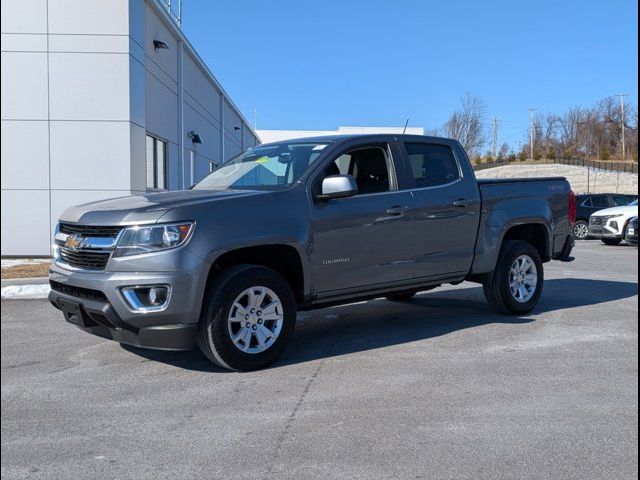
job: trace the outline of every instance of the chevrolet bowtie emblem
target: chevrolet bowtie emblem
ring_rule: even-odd
[[[65,247],[70,249],[75,250],[81,247],[83,242],[84,241],[80,238],[74,235],[69,235],[66,239],[64,245]]]

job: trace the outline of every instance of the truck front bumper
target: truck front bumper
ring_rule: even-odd
[[[68,270],[54,263],[50,269],[51,292],[48,297],[52,305],[63,312],[65,320],[92,334],[134,346],[163,350],[189,350],[195,347],[195,337],[203,293],[198,288],[198,275],[185,274],[109,272],[103,271],[95,273]],[[126,301],[122,289],[129,286],[164,285],[169,286],[171,293],[164,308],[160,311],[137,311]]]

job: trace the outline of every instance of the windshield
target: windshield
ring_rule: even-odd
[[[630,206],[638,206],[638,201],[637,199],[635,200],[628,205]]]
[[[283,143],[254,147],[235,157],[215,170],[193,187],[193,189],[225,190],[230,189],[249,189],[276,190],[285,188],[291,185],[300,178],[317,158],[328,143]]]

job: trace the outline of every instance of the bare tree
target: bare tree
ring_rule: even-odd
[[[498,154],[498,159],[503,160],[508,157],[509,151],[509,146],[507,143],[503,143],[500,148]]]
[[[621,113],[619,103],[616,98],[608,97],[599,101],[592,108],[587,108],[575,106],[570,108],[562,114],[538,114],[534,120],[534,126],[536,138],[536,154],[545,155],[551,158],[564,157],[579,157],[607,159],[613,156],[621,158]],[[625,123],[626,145],[629,158],[638,160],[638,115],[636,106],[629,104],[625,112]],[[529,144],[525,143],[524,148],[528,150]]]
[[[462,98],[460,102],[460,108],[453,113],[443,127],[445,134],[449,137],[460,141],[463,146],[471,155],[475,154],[479,154],[486,142],[485,127],[486,105],[482,98],[467,92]]]

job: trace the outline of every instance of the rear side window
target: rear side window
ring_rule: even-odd
[[[586,207],[592,207],[592,202],[591,197],[587,197],[580,205]]]
[[[451,148],[442,145],[418,143],[405,143],[406,152],[409,160],[411,171],[415,184],[415,188],[433,187],[450,183],[460,178],[460,174],[457,162]]]
[[[596,197],[592,197],[592,206],[596,208],[608,208],[609,206],[609,202],[608,197],[604,196],[598,196]]]

